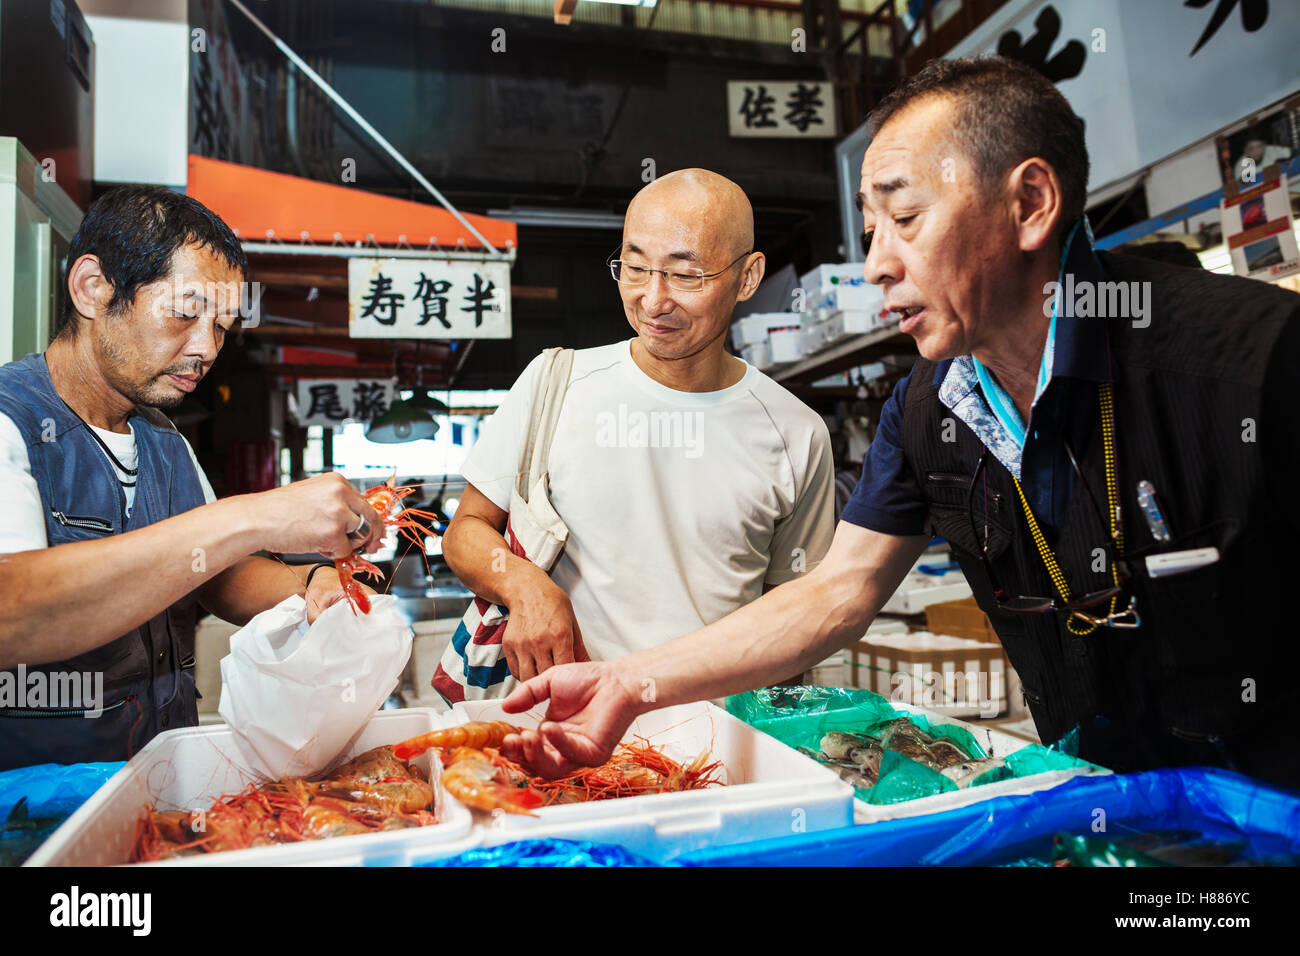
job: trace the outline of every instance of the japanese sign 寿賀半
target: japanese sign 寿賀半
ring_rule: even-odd
[[[442,339],[509,338],[511,334],[510,303],[510,272],[508,263],[437,259],[355,258],[349,261],[349,335],[354,338],[437,338]]]

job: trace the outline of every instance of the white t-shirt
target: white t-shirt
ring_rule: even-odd
[[[550,498],[571,534],[551,577],[570,597],[585,645],[595,660],[610,659],[660,644],[712,622],[760,596],[764,583],[778,585],[816,567],[833,537],[833,463],[824,419],[767,376],[749,365],[739,383],[717,392],[679,392],[654,381],[634,363],[627,341],[577,352],[550,455]],[[465,479],[500,507],[507,510],[528,422],[540,356],[529,365],[486,425],[462,468]]]
[[[45,510],[36,481],[32,475],[26,444],[11,417],[0,414],[0,500],[5,502],[0,523],[0,555],[44,548],[48,546],[45,524]],[[112,453],[113,466],[125,493],[128,516],[133,508],[135,494],[135,477],[126,472],[137,468],[138,458],[134,433],[117,433],[90,426]],[[186,445],[200,482],[206,503],[215,502],[215,495],[187,440]]]

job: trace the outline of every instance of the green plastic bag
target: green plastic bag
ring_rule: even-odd
[[[789,746],[820,753],[822,737],[834,731],[880,738],[892,722],[904,718],[932,738],[952,743],[973,762],[989,756],[969,730],[956,724],[932,723],[927,716],[897,709],[885,698],[869,690],[804,686],[762,688],[726,698],[727,711]],[[875,787],[855,787],[857,797],[875,805],[893,804],[961,789],[956,782],[937,770],[888,748],[882,757]],[[992,767],[967,785],[978,786],[1055,770],[1094,766],[1072,755],[1077,749],[1077,735],[1068,735],[1050,748],[1032,743],[1005,757],[1003,765]]]

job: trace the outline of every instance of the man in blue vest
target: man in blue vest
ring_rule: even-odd
[[[859,639],[935,533],[946,538],[1021,679],[1041,737],[1050,744],[1077,728],[1083,757],[1119,771],[1186,765],[1219,766],[1288,786],[1300,786],[1300,732],[1295,723],[1300,642],[1295,640],[1292,548],[1300,529],[1294,477],[1300,470],[1300,426],[1294,384],[1300,361],[1300,296],[1269,284],[1095,251],[1084,212],[1088,166],[1082,122],[1051,83],[1024,65],[996,57],[934,62],[874,110],[858,199],[864,214],[867,272],[923,356],[887,402],[860,481],[823,564],[708,627],[622,660],[555,667],[515,690],[505,709],[522,712],[549,697],[548,724],[509,741],[506,751],[548,774],[604,760],[635,714],[659,706],[715,697],[777,682]]]
[[[378,545],[383,523],[365,501],[340,475],[325,475],[263,493],[216,500],[188,444],[162,413],[195,389],[240,319],[248,265],[237,238],[217,216],[189,197],[156,187],[121,187],[93,203],[70,247],[66,275],[67,305],[49,350],[0,367],[0,696],[0,770],[34,763],[124,760],[162,730],[198,724],[193,666],[197,606],[239,624],[293,594],[306,592],[310,619],[343,595],[334,568],[289,567],[253,552],[318,553],[335,558]]]

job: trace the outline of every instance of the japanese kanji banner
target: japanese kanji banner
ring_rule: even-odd
[[[352,258],[349,262],[349,335],[354,338],[430,338],[443,339],[510,338],[511,332],[509,263],[437,259]]]
[[[727,92],[729,133],[734,137],[832,138],[837,135],[836,111],[833,85],[828,82],[753,81],[727,81]]]
[[[303,427],[316,425],[335,426],[347,421],[368,422],[386,411],[396,396],[396,379],[369,380],[365,379],[302,379],[297,382],[296,399],[296,418]]]

